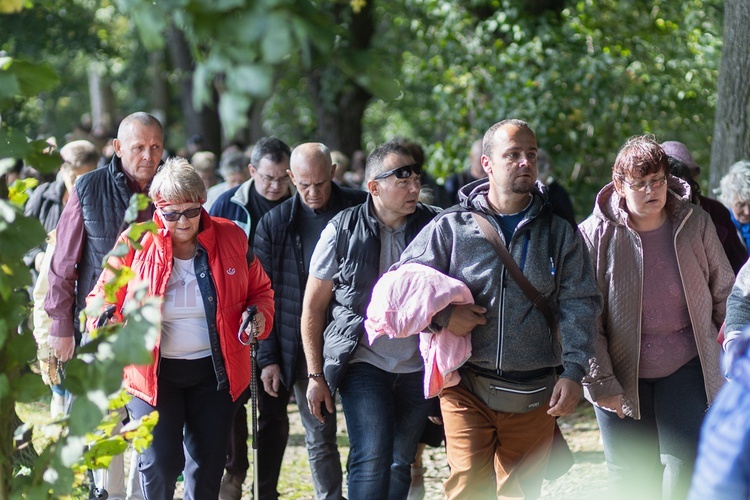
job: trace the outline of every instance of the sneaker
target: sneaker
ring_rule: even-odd
[[[53,392],[51,401],[50,406],[50,411],[52,419],[55,420],[63,415],[65,411],[65,397],[64,395]]]
[[[243,477],[231,474],[229,472],[225,472],[224,476],[222,477],[219,495],[219,500],[241,500],[242,496],[242,485],[244,481]]]

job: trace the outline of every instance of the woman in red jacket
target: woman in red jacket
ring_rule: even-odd
[[[237,333],[249,305],[257,306],[256,320],[247,329],[248,334],[264,338],[270,332],[274,307],[270,281],[250,250],[245,233],[230,221],[209,216],[201,206],[206,196],[205,186],[194,168],[183,158],[169,158],[154,177],[149,192],[157,209],[153,219],[158,227],[157,233],[146,233],[140,240],[141,249],[130,248],[124,257],[110,257],[109,263],[115,268],[130,266],[136,277],[117,294],[115,320],[122,319],[120,312],[126,299],[141,281],[148,285],[148,296],[162,298],[162,319],[160,332],[154,348],[152,365],[127,366],[124,371],[124,385],[133,398],[127,405],[133,418],[139,418],[155,410],[159,412],[159,420],[153,431],[153,444],[138,458],[143,490],[147,499],[173,498],[176,480],[184,469],[185,499],[217,498],[227,452],[228,434],[239,396],[249,387],[250,375],[250,348],[239,341]],[[112,272],[105,270],[89,297],[104,296],[104,286],[112,277]],[[129,241],[125,231],[118,243]]]

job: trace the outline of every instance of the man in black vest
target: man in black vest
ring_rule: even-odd
[[[339,453],[336,442],[336,418],[328,418],[323,426],[311,415],[306,404],[307,370],[302,349],[300,327],[302,300],[312,254],[322,231],[331,218],[344,209],[364,202],[367,196],[364,191],[340,187],[332,182],[337,166],[333,164],[328,147],[319,143],[305,143],[292,150],[289,174],[297,190],[294,196],[263,216],[256,231],[254,250],[274,286],[276,308],[274,326],[268,338],[260,342],[258,358],[264,390],[259,392],[259,426],[258,445],[260,482],[259,489],[262,498],[278,498],[276,488],[289,433],[288,404],[293,389],[304,428],[316,499],[342,499],[342,477]]]
[[[85,308],[85,300],[101,273],[103,257],[113,248],[118,236],[125,228],[123,221],[132,195],[136,193],[147,194],[148,187],[160,163],[163,151],[163,131],[160,122],[150,114],[138,112],[126,117],[119,126],[117,136],[113,143],[115,154],[107,167],[98,169],[79,178],[61,215],[57,228],[57,245],[52,258],[49,274],[49,289],[45,302],[45,309],[52,321],[49,334],[49,345],[58,359],[64,362],[71,358],[80,335],[76,327],[78,313]],[[111,499],[117,498],[125,487],[122,475],[122,455],[112,461],[109,479],[97,486],[106,488]],[[138,214],[137,222],[150,220],[154,214],[152,204]]]
[[[418,443],[430,406],[423,394],[423,363],[419,352],[417,336],[397,339],[380,338],[371,345],[363,339],[365,314],[375,282],[398,258],[410,240],[438,213],[438,209],[418,203],[421,169],[407,149],[397,143],[389,142],[378,147],[368,156],[365,174],[369,196],[365,203],[345,210],[332,219],[323,231],[311,259],[309,275],[303,300],[302,321],[302,339],[309,371],[307,397],[310,412],[322,422],[332,418],[334,407],[332,396],[338,388],[345,414],[350,443],[348,483],[348,496],[354,499],[386,498],[406,499],[411,481],[410,470],[415,458]],[[329,325],[329,305],[333,317]]]

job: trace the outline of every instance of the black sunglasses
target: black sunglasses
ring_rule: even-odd
[[[197,207],[186,210],[182,212],[167,212],[161,211],[163,218],[167,221],[174,222],[178,221],[184,215],[187,219],[191,219],[196,217],[200,215],[203,207]]]
[[[411,176],[412,172],[417,175],[421,175],[422,171],[421,165],[417,164],[410,164],[387,171],[380,174],[374,177],[374,180],[378,180],[386,178],[394,174],[398,179],[405,179]]]

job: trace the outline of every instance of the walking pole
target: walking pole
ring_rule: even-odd
[[[103,487],[99,488],[96,484],[94,471],[89,467],[87,471],[89,482],[89,494],[88,498],[94,500],[107,500],[109,496],[107,490]],[[101,328],[106,325],[108,321],[112,318],[116,309],[116,305],[109,305],[104,310],[98,319],[96,324],[96,328]],[[70,409],[69,405],[72,404],[72,398],[68,398],[66,413],[69,414]]]
[[[257,307],[253,305],[248,307],[247,311],[248,315],[243,322],[238,333],[238,339],[242,344],[250,346],[250,356],[251,378],[250,382],[251,400],[251,433],[253,456],[253,499],[259,500],[258,448],[257,442],[258,414],[257,391],[258,391],[257,376],[257,348],[258,342],[257,337],[260,333],[256,319]],[[253,325],[253,334],[248,336],[245,331],[251,320]]]

